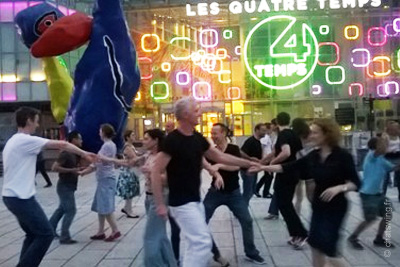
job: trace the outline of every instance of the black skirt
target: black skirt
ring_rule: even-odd
[[[337,245],[339,238],[339,232],[346,214],[346,208],[344,209],[335,210],[327,209],[314,209],[313,211],[310,228],[308,242],[310,246],[318,250],[329,257],[337,257]]]

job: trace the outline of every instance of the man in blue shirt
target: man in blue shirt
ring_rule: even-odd
[[[379,137],[374,137],[368,142],[369,152],[364,160],[363,167],[363,176],[362,185],[360,189],[360,196],[365,219],[365,221],[361,222],[353,233],[348,239],[353,248],[360,250],[364,249],[358,238],[359,235],[373,223],[378,216],[383,217],[379,225],[379,226],[377,235],[373,242],[376,246],[388,248],[395,248],[394,244],[390,242],[390,240],[384,238],[384,235],[386,227],[390,222],[392,215],[392,207],[390,201],[386,199],[383,193],[383,182],[388,172],[392,171],[396,166],[384,158],[387,147],[385,140]]]

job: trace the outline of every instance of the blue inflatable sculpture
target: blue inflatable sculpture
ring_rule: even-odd
[[[129,111],[140,84],[140,75],[137,60],[136,51],[131,39],[124,16],[120,0],[97,0],[94,9],[88,46],[76,67],[74,81],[74,88],[67,112],[65,115],[64,124],[69,131],[76,130],[82,134],[84,147],[88,151],[97,152],[102,144],[99,135],[100,125],[106,123],[112,124],[117,133],[116,140],[117,145],[120,149],[123,143],[122,134],[125,128]],[[44,3],[38,6],[31,7],[20,12],[15,19],[25,43],[29,48],[36,39],[31,37],[38,34],[29,32],[32,24],[49,24],[49,30],[52,26],[50,22],[43,21],[43,17],[48,18],[49,13],[59,15],[58,10],[49,4]],[[53,22],[54,28],[59,21]],[[59,20],[60,22],[69,16],[67,16]],[[42,36],[37,36],[38,42]],[[53,54],[44,56],[55,56]],[[36,16],[36,20],[31,19]]]

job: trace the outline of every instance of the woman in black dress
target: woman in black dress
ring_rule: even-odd
[[[258,167],[252,167],[249,171],[289,172],[295,170],[299,170],[304,171],[307,180],[307,184],[313,192],[312,201],[312,206],[313,210],[309,234],[308,242],[312,248],[313,266],[318,267],[324,266],[328,260],[332,266],[345,266],[343,261],[338,257],[337,246],[339,235],[339,231],[346,213],[348,204],[344,193],[350,191],[356,191],[360,184],[360,181],[351,155],[346,151],[339,147],[340,135],[340,130],[338,125],[333,121],[329,119],[318,119],[311,125],[311,139],[318,148],[299,160],[283,165],[274,165]]]

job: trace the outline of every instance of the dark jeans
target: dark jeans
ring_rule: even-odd
[[[168,215],[168,216],[171,228],[171,241],[172,247],[176,261],[179,262],[180,260],[180,229],[174,218],[169,214]]]
[[[46,216],[41,207],[34,197],[27,199],[21,199],[14,197],[2,197],[5,205],[16,217],[21,227],[26,234],[23,244],[18,265],[18,267],[34,267],[39,266],[48,249],[51,244],[54,237],[54,232]]]
[[[259,191],[263,185],[264,186],[262,196],[265,197],[270,193],[269,191],[272,183],[273,177],[273,175],[268,172],[264,172],[264,174],[257,184],[256,187],[256,192],[260,192]]]
[[[250,201],[250,200],[255,192],[256,188],[257,178],[257,173],[248,174],[247,171],[248,170],[241,170],[240,173],[241,176],[243,181],[243,192],[242,194],[245,201],[248,206]]]
[[[298,182],[297,173],[289,173],[287,174],[281,173],[277,174],[274,189],[274,196],[275,194],[277,199],[278,208],[284,219],[287,225],[288,230],[291,237],[307,237],[308,234],[295,210],[292,202],[296,186]]]
[[[275,193],[274,193],[272,197],[268,211],[269,214],[275,215],[279,215],[279,210],[277,201],[277,197]]]
[[[36,166],[36,175],[39,171],[40,172],[48,185],[51,185],[52,183],[49,176],[48,175],[45,168],[45,161],[43,160],[39,161],[37,161]]]
[[[240,193],[240,188],[230,193],[221,192],[212,187],[211,187],[205,197],[203,202],[205,207],[206,218],[207,224],[217,208],[222,205],[226,205],[232,212],[237,219],[238,219],[242,229],[243,241],[244,249],[246,255],[252,256],[259,255],[259,252],[256,248],[254,243],[253,222],[252,218],[249,212],[248,205]],[[220,256],[220,253],[214,241],[212,251],[215,256]]]
[[[60,203],[58,207],[53,214],[50,219],[50,223],[56,233],[57,226],[62,217],[63,218],[61,228],[60,242],[61,241],[67,240],[71,239],[69,229],[71,225],[76,214],[76,210],[75,195],[74,197],[75,190],[64,185],[57,183],[57,192],[59,199]]]

